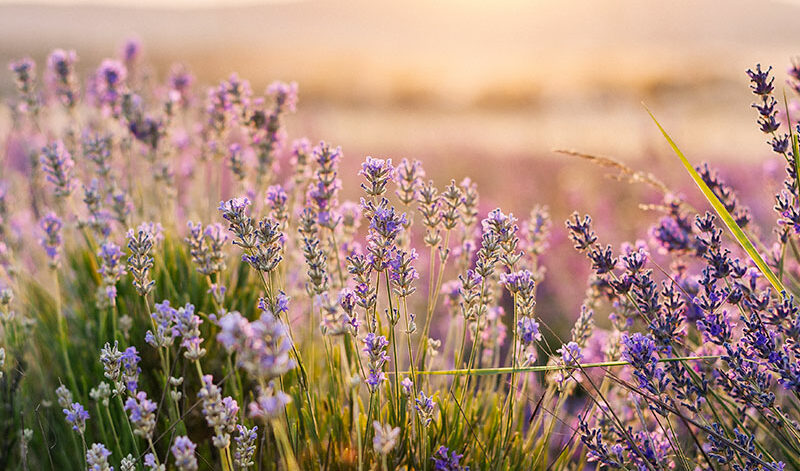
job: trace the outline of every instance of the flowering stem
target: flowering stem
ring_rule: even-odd
[[[392,300],[391,288],[388,269],[384,271],[386,282],[386,286],[389,308],[389,321],[391,326],[390,335],[390,341],[392,345],[394,360],[394,369],[395,373],[394,378],[394,392],[396,408],[396,414],[399,414],[400,406],[400,397],[398,367],[399,358],[397,350],[397,340],[395,332],[395,327],[396,323]]]
[[[371,428],[370,424],[372,416],[373,405],[374,399],[374,393],[370,390],[369,402],[368,400],[367,419],[365,424],[364,439],[364,443],[368,442],[369,432]]]
[[[434,286],[435,258],[435,248],[441,248],[438,244],[436,247],[431,246],[429,273],[429,291],[425,324],[419,343],[417,350],[423,353],[419,355],[421,363],[417,368],[424,369],[424,359],[426,355],[424,354],[424,343],[427,342],[433,315],[438,300],[438,296],[442,285],[445,265],[448,257],[440,257],[441,262],[438,275],[436,278],[436,283]],[[445,233],[444,243],[445,251],[447,251],[449,247],[450,230],[448,229]]]
[[[160,466],[160,462],[153,443],[152,438],[148,437],[147,441],[148,443],[149,448],[154,458],[157,467]]]
[[[111,427],[111,429],[118,451],[121,456],[122,454],[122,449],[117,432],[115,428],[114,421],[111,415],[109,406],[106,403],[103,408],[104,408]],[[98,404],[98,417],[100,417],[99,406]]]
[[[123,405],[121,394],[115,394],[122,411],[123,416],[125,416],[126,420],[127,427],[131,436],[134,449],[137,456],[140,454],[137,443],[136,436],[134,433],[130,423],[130,419],[125,410],[124,403]],[[111,416],[109,411],[109,418]]]
[[[59,333],[59,339],[63,357],[70,385],[73,391],[79,391],[72,368],[68,353],[67,344],[67,339],[66,326],[64,314],[62,311],[62,301],[59,276],[57,271],[53,269],[55,286],[56,314]]]

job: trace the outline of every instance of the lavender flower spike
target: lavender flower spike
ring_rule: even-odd
[[[75,164],[70,153],[61,141],[57,141],[43,148],[40,158],[40,162],[47,179],[54,187],[54,195],[58,198],[65,198],[71,194],[76,185],[71,173]]]
[[[199,468],[195,454],[196,445],[186,436],[177,436],[171,449],[170,449],[175,459],[175,465],[179,471],[195,471]]]
[[[40,243],[45,250],[48,260],[49,266],[54,269],[60,265],[60,256],[62,243],[61,230],[63,225],[62,220],[52,211],[46,214],[39,224],[45,236],[40,239]]]
[[[113,471],[113,467],[110,466],[108,462],[108,458],[112,453],[101,443],[95,443],[86,451],[86,456],[88,471]]]

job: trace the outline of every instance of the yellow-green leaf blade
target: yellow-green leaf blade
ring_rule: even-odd
[[[650,110],[645,106],[646,110],[657,126],[696,184],[738,242],[775,289],[783,296],[786,290],[780,279],[775,275],[756,249],[745,233],[738,225],[725,207],[704,181],[662,126],[660,124]]]

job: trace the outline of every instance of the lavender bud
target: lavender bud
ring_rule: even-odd
[[[423,181],[425,174],[420,161],[416,160],[412,163],[407,159],[403,159],[395,171],[394,178],[398,188],[396,194],[403,205],[409,206],[417,200]]]
[[[131,254],[128,260],[130,271],[133,276],[133,284],[140,296],[146,296],[152,289],[155,282],[150,279],[150,270],[153,266],[153,258],[149,255],[158,236],[157,232],[146,224],[142,224],[136,231],[130,229],[127,234],[128,242],[128,248]]]
[[[368,183],[360,185],[370,197],[381,197],[385,192],[387,183],[391,178],[394,172],[394,168],[390,159],[386,160],[372,158],[371,156],[367,156],[365,161],[362,165],[359,175],[363,175]]]

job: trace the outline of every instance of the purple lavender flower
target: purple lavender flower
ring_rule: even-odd
[[[238,436],[234,437],[235,445],[233,460],[238,469],[245,470],[254,465],[253,456],[255,455],[258,426],[254,426],[250,429],[243,425],[237,425]]]
[[[571,341],[556,351],[561,354],[561,358],[565,365],[570,366],[575,366],[579,364],[583,358],[580,346],[575,342]]]
[[[529,345],[542,339],[539,327],[539,323],[534,318],[523,316],[518,319],[517,325],[518,333],[517,335],[520,342],[524,345]]]
[[[120,56],[126,65],[127,66],[132,66],[138,61],[142,53],[142,46],[141,42],[138,38],[133,37],[125,39],[120,51]]]
[[[369,373],[365,380],[371,391],[375,391],[386,379],[383,369],[385,363],[390,359],[385,350],[389,344],[388,340],[383,336],[370,332],[362,340],[365,346],[363,350],[367,355],[369,363]]]
[[[278,81],[272,83],[267,87],[266,92],[268,95],[272,96],[275,103],[276,110],[279,112],[287,111],[291,112],[295,112],[298,98],[298,87],[296,82],[287,83]]]
[[[40,243],[45,250],[48,259],[49,267],[56,269],[60,264],[60,256],[62,244],[61,230],[63,225],[62,220],[56,216],[54,212],[50,211],[41,219],[40,226],[45,235],[40,239]]]
[[[133,397],[129,397],[125,403],[124,409],[129,412],[129,416],[131,423],[134,427],[134,433],[140,436],[146,440],[150,440],[155,429],[156,423],[155,412],[157,408],[156,403],[148,399],[145,391],[139,391]]]
[[[291,397],[275,387],[274,381],[271,381],[265,390],[260,390],[256,400],[252,402],[248,405],[249,413],[249,417],[260,420],[267,421],[280,415],[291,401]]]
[[[98,252],[98,258],[100,259],[101,265],[98,271],[102,278],[104,291],[109,301],[113,303],[116,297],[116,284],[122,276],[126,273],[124,263],[121,262],[122,252],[119,246],[109,241],[102,244]]]
[[[170,449],[175,459],[175,465],[179,471],[195,471],[199,468],[195,454],[196,445],[186,436],[179,436],[174,439],[173,445]]]
[[[320,226],[334,229],[340,220],[332,211],[338,204],[337,194],[341,186],[341,181],[338,177],[338,166],[342,156],[341,147],[333,148],[325,142],[320,142],[312,151],[313,158],[317,165],[315,173],[315,180],[310,183],[306,196],[308,203],[313,210],[317,217],[317,222]]]
[[[93,78],[91,93],[98,106],[115,117],[119,116],[121,109],[121,101],[127,77],[127,70],[121,62],[115,60],[107,59],[101,63]]]
[[[151,314],[156,330],[155,332],[148,330],[145,336],[145,341],[155,348],[169,347],[173,343],[174,337],[177,333],[174,327],[177,310],[171,307],[168,300],[165,300],[160,303],[156,303],[154,312]]]
[[[435,404],[433,397],[426,395],[423,391],[419,391],[419,397],[415,399],[415,408],[419,416],[420,421],[424,427],[428,427],[432,421]]]
[[[47,73],[46,77],[52,93],[64,106],[71,109],[76,105],[79,91],[74,69],[77,56],[74,50],[67,51],[60,49],[55,49],[49,56],[47,62]]]
[[[172,101],[177,103],[181,107],[185,109],[191,104],[192,100],[191,90],[194,82],[194,78],[190,71],[184,66],[180,64],[176,64],[171,68],[168,82]]]
[[[567,220],[566,225],[570,233],[570,238],[574,241],[576,250],[584,251],[591,247],[596,242],[597,238],[591,227],[591,218],[587,215],[581,220],[578,213],[574,213],[571,220]]]
[[[578,415],[578,431],[581,440],[586,448],[588,449],[587,456],[589,462],[597,462],[611,469],[620,469],[624,468],[623,448],[617,444],[610,446],[603,440],[603,434],[599,428],[590,428],[582,415]],[[613,427],[611,432],[615,431]]]
[[[660,394],[666,386],[668,380],[663,369],[658,366],[658,359],[656,355],[657,349],[655,343],[650,335],[643,335],[637,332],[630,336],[624,333],[621,340],[623,348],[622,355],[623,360],[628,361],[634,369],[634,374],[639,380],[639,387],[644,388],[656,395]]]
[[[71,425],[73,429],[81,434],[84,434],[86,420],[89,420],[89,414],[81,404],[76,402],[74,402],[62,410],[65,415],[66,421]]]
[[[380,197],[385,193],[386,187],[394,172],[394,168],[390,159],[386,160],[372,158],[371,156],[367,156],[365,161],[362,165],[359,175],[364,176],[367,182],[366,184],[361,183],[361,186],[370,197]]]
[[[206,351],[200,346],[203,340],[200,336],[200,325],[203,321],[195,313],[195,308],[192,304],[188,303],[183,307],[173,311],[173,317],[174,324],[172,335],[181,338],[181,347],[188,349],[184,354],[189,360],[194,361],[204,356]]]
[[[277,158],[286,141],[286,132],[283,123],[283,117],[288,112],[294,112],[297,99],[297,87],[296,83],[286,84],[277,81],[268,87],[267,92],[272,98],[272,109],[263,109],[261,103],[251,115],[248,123],[251,130],[251,137],[258,164],[257,168],[259,181],[265,178],[269,173],[278,171]]]
[[[493,235],[501,250],[500,260],[509,270],[513,270],[514,266],[521,257],[521,253],[517,253],[517,246],[519,242],[517,220],[511,213],[504,215],[499,208],[490,212],[488,216],[481,221],[484,235],[489,234]],[[447,215],[442,215],[445,220]]]
[[[188,221],[189,234],[185,239],[189,247],[192,260],[197,266],[197,271],[202,274],[210,276],[224,270],[226,266],[224,257],[223,248],[228,237],[223,226],[216,223],[210,224],[204,228],[200,223],[195,224]]]
[[[289,354],[292,348],[292,342],[285,324],[269,311],[264,311],[258,320],[251,322],[236,312],[228,313],[219,320],[220,331],[217,338],[225,347],[228,351],[237,353],[237,364],[255,377],[262,378],[268,380],[279,377],[295,367],[294,361],[290,359]]]
[[[18,105],[18,109],[24,113],[29,113],[34,116],[38,113],[39,107],[39,99],[35,91],[36,68],[35,62],[29,58],[23,58],[9,64],[9,69],[14,73],[16,86],[22,102]]]
[[[65,198],[70,195],[75,187],[75,183],[71,175],[72,170],[74,166],[74,162],[69,152],[61,141],[56,141],[48,146],[44,147],[41,154],[40,159],[47,181],[54,185],[54,195],[59,198]]]
[[[396,195],[404,205],[408,206],[417,200],[425,175],[421,162],[417,160],[411,162],[407,159],[403,159],[395,170],[394,175],[394,179],[397,185]]]
[[[394,258],[388,263],[391,270],[391,279],[394,286],[395,293],[402,298],[407,297],[415,292],[416,288],[413,286],[414,280],[418,279],[419,275],[413,265],[413,263],[419,256],[414,248],[410,252],[402,251],[397,251]]]
[[[138,389],[138,379],[142,369],[137,365],[141,359],[138,354],[137,349],[133,346],[132,346],[125,349],[121,357],[122,375],[122,379],[129,393],[136,393]]]
[[[140,296],[146,296],[152,289],[155,282],[151,280],[149,274],[150,270],[153,266],[153,259],[150,255],[153,245],[157,242],[160,235],[159,226],[155,226],[151,224],[143,223],[136,230],[130,229],[127,234],[128,242],[128,247],[131,253],[128,262],[131,273],[133,276],[133,284]]]
[[[469,471],[469,467],[461,466],[460,461],[463,455],[450,450],[445,446],[440,446],[431,458],[433,462],[435,471]]]
[[[396,240],[407,223],[406,215],[396,213],[394,207],[389,206],[388,200],[384,199],[376,206],[370,202],[362,200],[365,213],[369,215],[371,221],[367,237],[367,249],[369,253],[373,270],[380,272],[386,270],[392,260],[395,249]]]
[[[230,223],[229,229],[236,237],[233,243],[241,247],[246,250],[251,249],[255,246],[255,228],[252,220],[246,213],[247,209],[251,203],[247,197],[235,198],[226,201],[221,201],[218,209],[222,212],[222,217]]]
[[[214,445],[218,448],[226,448],[230,443],[230,433],[232,433],[236,424],[239,408],[237,402],[229,396],[223,398],[221,394],[221,389],[214,383],[212,375],[204,375],[202,378],[203,386],[198,393],[198,398],[202,399],[203,403],[203,407],[202,411],[209,426],[213,428],[215,434],[212,440]]]
[[[501,275],[500,280],[501,285],[505,286],[514,296],[517,310],[522,317],[529,317],[533,316],[536,303],[535,298],[535,277],[533,273],[528,270],[521,270],[516,272],[508,273]]]

